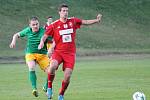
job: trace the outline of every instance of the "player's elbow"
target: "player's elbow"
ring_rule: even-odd
[[[19,38],[20,37],[19,33],[17,33],[12,36],[15,38]]]

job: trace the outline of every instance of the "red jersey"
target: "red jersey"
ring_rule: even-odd
[[[80,28],[81,24],[82,24],[82,20],[77,18],[68,18],[66,22],[64,23],[59,20],[58,20],[54,22],[49,26],[48,27],[45,33],[46,34],[53,37],[54,40],[56,45],[55,46],[55,50],[57,51],[68,52],[75,53],[76,51],[75,39],[76,35],[76,29]]]
[[[46,23],[43,28],[46,30],[47,30],[47,29],[50,24]]]
[[[52,38],[53,37],[48,37],[48,41],[46,42],[48,42],[47,47],[49,48],[51,43],[53,43]],[[46,31],[47,29],[50,24],[46,23],[43,27]]]

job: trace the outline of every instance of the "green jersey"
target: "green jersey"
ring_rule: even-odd
[[[48,54],[47,53],[46,43],[47,41],[44,43],[44,47],[42,49],[38,50],[38,46],[40,42],[41,38],[43,35],[45,31],[43,28],[39,28],[39,31],[37,32],[32,32],[32,29],[29,27],[28,27],[24,29],[20,32],[20,37],[25,37],[26,36],[27,37],[27,41],[26,50],[25,49],[26,54],[31,53]]]

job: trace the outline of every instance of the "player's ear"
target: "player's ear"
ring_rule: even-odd
[[[29,26],[31,29],[31,24],[29,22]]]

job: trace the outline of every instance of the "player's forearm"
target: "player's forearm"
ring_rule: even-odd
[[[102,15],[100,14],[98,14],[96,19],[88,20],[82,20],[82,24],[84,25],[88,25],[97,23],[101,21]]]
[[[48,35],[44,34],[41,39],[40,42],[39,46],[38,47],[39,50],[43,48],[44,47],[44,43],[48,37]]]
[[[82,20],[82,24],[84,25],[88,25],[96,23],[100,22],[99,21],[98,19],[94,19],[92,20]]]
[[[17,33],[13,35],[13,37],[12,42],[15,43],[16,43],[16,42],[19,37],[19,33]]]
[[[44,34],[41,39],[41,43],[42,41],[44,43],[48,37],[48,35]]]
[[[20,37],[19,33],[17,33],[13,35],[13,38],[9,46],[10,48],[14,48],[16,44],[16,40]]]

